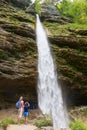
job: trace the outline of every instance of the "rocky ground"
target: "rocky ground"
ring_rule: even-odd
[[[8,108],[10,109],[6,109],[0,110],[0,120],[2,120],[6,118],[11,118],[17,121],[18,115],[18,109],[14,108]],[[39,117],[41,113],[40,110],[36,109],[32,109],[34,110],[30,110],[29,115],[29,119],[30,121]]]
[[[25,129],[28,130],[36,130],[38,128],[33,125],[26,124],[28,125],[9,125],[7,128],[7,130],[20,130],[18,129],[25,130]]]
[[[80,120],[84,122],[86,125],[87,123],[87,107],[83,106],[79,107],[74,107],[69,109],[68,111],[70,118],[70,122],[73,121]],[[30,110],[29,113],[29,120],[28,124],[30,128],[33,128],[30,130],[34,130],[32,129],[36,127],[33,126],[35,126],[35,122],[42,120],[46,118],[47,117],[43,115],[39,109],[32,109],[34,110]],[[14,120],[17,121],[18,111],[18,110],[14,108],[12,108],[8,109],[0,110],[0,120],[6,119],[9,118]],[[16,126],[18,125],[12,126],[12,125],[7,129],[10,130],[10,128],[14,128],[14,129],[15,130],[15,128],[18,128],[20,127],[24,129],[25,127],[24,123],[21,123],[21,126]],[[53,130],[52,127],[42,127],[42,129],[40,130],[51,130],[52,129]],[[24,118],[25,117],[21,118],[24,119]],[[27,125],[26,129],[28,127]]]

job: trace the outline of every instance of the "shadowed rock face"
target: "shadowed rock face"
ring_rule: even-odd
[[[59,12],[56,8],[55,6],[51,5],[45,5],[44,7],[44,4],[41,8],[41,17],[40,15],[41,21],[44,21],[52,23],[54,22],[54,23],[58,22],[56,23],[64,24],[69,22],[73,22],[68,18],[61,17],[60,13]]]
[[[4,29],[2,29],[2,35],[0,35],[0,92],[1,102],[6,103],[6,102],[11,103],[15,101],[20,97],[18,96],[24,95],[25,99],[29,99],[27,100],[33,99],[38,100],[36,99],[37,95],[36,89],[37,85],[37,58],[36,49],[36,45],[35,41],[28,37],[28,39],[25,38],[25,34],[24,33],[24,37],[20,36],[21,35],[11,34],[11,33],[6,31],[6,33]],[[29,31],[28,34],[29,36]]]
[[[87,53],[86,55],[87,49],[87,42],[86,37],[78,37],[71,35],[73,36],[69,35],[71,36],[61,36],[49,37],[51,43],[57,46],[55,48],[54,46],[53,52],[55,53],[57,66],[58,71],[60,76],[59,77],[60,83],[63,89],[63,93],[65,99],[66,96],[67,103],[71,105],[75,104],[76,105],[87,104],[86,98],[87,98],[87,65]]]
[[[38,74],[37,69],[38,57],[36,44],[35,27],[34,29],[35,23],[35,17],[32,15],[24,11],[17,8],[15,8],[6,1],[5,0],[1,0],[0,3],[1,4],[0,11],[1,12],[0,17],[0,99],[1,103],[0,108],[4,107],[8,107],[15,103],[19,96],[24,95],[25,99],[30,100],[37,101],[37,84]],[[87,37],[82,34],[86,34],[86,30],[78,30],[80,31],[73,30],[69,30],[71,33],[74,32],[74,35],[71,34],[67,36],[63,35],[61,36],[56,34],[56,36],[52,33],[48,36],[51,47],[52,48],[53,56],[55,59],[56,64],[56,68],[58,72],[58,79],[60,82],[63,92],[64,101],[65,100],[67,100],[68,104],[71,105],[87,104],[87,51]],[[58,17],[56,17],[56,13],[50,16],[50,14],[46,15],[45,11],[41,17],[45,17],[42,21],[46,21],[50,23],[50,20],[46,20],[49,18],[55,17],[55,19],[53,18],[53,22],[58,21]],[[75,35],[80,34],[80,37]],[[58,13],[57,16],[59,16]]]
[[[28,100],[32,99],[33,100],[37,100],[37,89],[36,91],[37,83],[37,50],[35,38],[34,21],[34,17],[28,14],[24,14],[26,13],[19,10],[21,9],[16,9],[12,6],[11,5],[6,3],[8,1],[2,1],[3,4],[0,9],[1,13],[0,22],[0,97],[2,104],[1,102],[0,108],[5,107],[10,107],[8,106],[15,102],[16,102],[21,95],[23,95],[25,100],[27,99]]]
[[[62,24],[68,23],[73,21],[72,20],[68,18],[62,17],[59,12],[55,6],[48,4],[50,5],[42,5],[41,7],[41,11],[40,18],[43,23],[44,20],[44,22],[57,23],[55,22]],[[29,9],[28,7],[26,12],[33,14],[31,15],[36,15],[35,12],[35,5],[34,4],[30,6],[29,5]]]
[[[3,0],[1,1],[5,1],[9,3],[13,4],[13,6],[18,7],[24,9],[30,5],[31,1],[32,0]]]

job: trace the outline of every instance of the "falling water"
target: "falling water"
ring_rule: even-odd
[[[45,31],[41,23],[38,14],[37,16],[36,31],[37,39],[38,55],[38,86],[38,100],[39,106],[43,114],[50,114],[52,116],[53,122],[53,127],[56,128],[68,128],[68,119],[65,107],[64,106],[62,97],[61,90],[58,84],[57,79],[57,73],[56,75],[53,59],[50,50],[50,49],[47,38]]]
[[[40,0],[40,3],[42,3],[46,0]],[[35,0],[31,0],[32,3],[35,3]]]

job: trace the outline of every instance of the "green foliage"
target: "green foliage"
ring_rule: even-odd
[[[75,122],[70,124],[70,126],[71,130],[87,130],[87,128],[86,124],[85,124],[81,121],[77,120],[79,121],[75,121]]]
[[[74,22],[85,23],[87,23],[87,0],[73,0],[73,2],[70,1],[72,0],[63,0],[59,5],[58,3],[57,7],[60,11],[61,14],[65,16],[70,17],[72,18]]]
[[[35,11],[39,16],[41,13],[41,9],[40,0],[36,0],[35,3]]]
[[[17,124],[17,122],[10,118],[5,118],[7,119],[3,119],[0,123],[0,127],[1,125],[5,130],[9,124]]]
[[[22,125],[25,121],[26,120],[22,119],[20,121]]]
[[[61,25],[57,23],[52,23],[44,22],[44,24],[49,30],[52,34],[57,35],[65,35],[63,36],[70,34],[72,34],[71,30],[70,32],[69,29],[74,30],[85,29],[83,30],[87,29],[87,25],[85,24],[75,23],[63,24]]]
[[[52,120],[43,119],[43,120],[36,122],[35,125],[40,128],[40,127],[45,126],[52,126],[53,122],[52,124]]]

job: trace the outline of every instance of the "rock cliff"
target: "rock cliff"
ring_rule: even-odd
[[[26,99],[34,101],[37,101],[37,84],[38,74],[37,70],[38,58],[36,42],[35,29],[35,17],[32,12],[23,7],[27,6],[27,4],[22,2],[21,6],[16,7],[18,1],[16,0],[16,3],[14,3],[14,0],[1,0],[0,3],[0,102],[1,100],[0,108],[4,107],[8,107],[15,103],[19,96],[23,95],[26,101]],[[49,11],[45,14],[44,11],[41,16],[41,21],[43,21],[43,24],[46,29],[49,40],[50,45],[56,65],[56,68],[58,72],[58,79],[60,82],[63,92],[64,98],[66,97],[67,101],[70,105],[75,104],[77,105],[82,104],[87,104],[87,100],[86,102],[87,96],[87,36],[85,32],[87,32],[87,30],[73,30],[69,28],[65,30],[69,31],[68,32],[66,36],[66,32],[64,29],[60,32],[59,28],[58,27],[59,24],[65,24],[72,21],[69,19],[61,17],[59,14],[53,14],[51,15]]]

